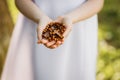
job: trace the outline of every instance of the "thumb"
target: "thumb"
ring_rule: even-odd
[[[65,37],[67,37],[70,32],[71,32],[72,28],[72,22],[68,19],[64,19],[63,22],[65,25],[66,29],[63,35]]]
[[[42,37],[43,28],[40,26],[38,26],[37,29],[37,33],[38,43],[41,43]]]
[[[71,32],[71,28],[67,27],[65,33],[64,31],[63,35],[65,39],[69,34]]]

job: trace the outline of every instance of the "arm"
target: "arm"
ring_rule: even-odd
[[[32,1],[33,0],[15,0],[15,3],[17,7],[20,11],[22,13],[27,17],[32,20],[38,24],[37,31],[38,44],[39,43],[41,43],[42,37],[42,32],[48,23],[52,21],[49,17],[42,12],[42,10],[37,7]]]
[[[72,24],[76,23],[83,20],[88,18],[94,15],[99,12],[102,8],[103,6],[104,0],[86,0],[88,1],[83,4],[79,6],[77,6],[79,7],[69,13],[65,14],[66,15],[60,16],[58,17],[57,21],[66,25],[67,29],[64,33],[64,35],[63,33],[64,38],[61,44],[55,43],[57,44],[51,45],[57,47],[62,44],[63,44],[63,43],[65,39],[69,34],[72,29]]]
[[[41,9],[38,8],[32,1],[33,0],[15,0],[15,3],[17,7],[20,11],[22,13],[27,17],[37,23],[39,23],[40,19],[42,19],[42,17],[44,17],[49,19],[49,17],[44,14]]]
[[[97,13],[102,9],[104,2],[104,0],[89,0],[86,2],[85,3],[74,10],[64,16],[70,17],[69,18],[73,21],[71,22],[74,23],[81,21],[90,17]]]

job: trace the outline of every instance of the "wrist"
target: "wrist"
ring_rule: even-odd
[[[42,22],[46,22],[47,23],[53,20],[51,19],[47,16],[43,15],[45,16],[40,16],[38,22],[38,23]]]
[[[70,20],[73,24],[73,20],[71,16],[67,15],[63,15],[64,18]]]

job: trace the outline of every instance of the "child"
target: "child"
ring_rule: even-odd
[[[98,27],[97,18],[97,13],[101,10],[103,6],[104,0],[33,0],[35,1],[27,0],[15,0],[16,5],[17,7],[20,11],[21,12],[18,18],[18,20],[14,29],[10,44],[8,51],[8,53],[3,71],[1,80],[95,80],[96,74],[96,69],[97,47],[97,31]],[[41,37],[43,29],[44,29],[46,25],[51,22],[59,22],[65,24],[67,29],[65,32],[63,42],[53,42],[55,41],[50,42],[46,40]],[[37,42],[41,44],[39,44],[35,43]],[[43,44],[45,45],[40,45]]]

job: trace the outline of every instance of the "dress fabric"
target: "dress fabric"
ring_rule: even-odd
[[[6,59],[1,78],[1,80],[96,80],[96,63],[98,51],[98,36],[97,38],[98,32],[98,25],[97,14],[87,19],[74,24],[72,30],[68,36],[65,40],[64,44],[63,44],[58,47],[54,49],[50,49],[46,47],[43,45],[38,45],[37,42],[37,36],[36,32],[37,24],[32,21],[20,13],[14,29],[12,35],[10,42]],[[49,17],[53,19],[53,20],[57,18],[58,16],[63,15],[73,10],[87,1],[85,0],[35,0],[34,2],[38,7],[42,9],[44,13],[46,13]]]

